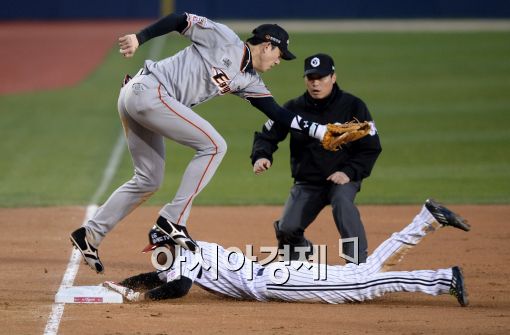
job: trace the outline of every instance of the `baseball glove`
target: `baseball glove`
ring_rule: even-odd
[[[340,149],[342,145],[350,142],[355,141],[369,134],[371,130],[371,126],[368,121],[360,122],[358,120],[354,120],[347,123],[341,124],[327,124],[327,130],[322,141],[322,146],[327,150],[332,151],[336,151]]]

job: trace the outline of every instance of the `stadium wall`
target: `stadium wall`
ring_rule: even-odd
[[[0,20],[12,20],[27,19],[31,20],[74,19],[125,19],[154,18],[166,12],[175,11],[179,12],[188,11],[212,18],[233,19],[283,18],[294,19],[324,19],[347,18],[351,19],[418,18],[510,18],[510,0],[436,0],[420,1],[398,0],[316,0],[312,2],[308,0],[259,0],[249,5],[245,2],[233,2],[229,0],[111,0],[107,1],[95,0],[80,1],[58,0],[49,1],[31,0],[7,0],[2,3],[2,9],[0,13]]]

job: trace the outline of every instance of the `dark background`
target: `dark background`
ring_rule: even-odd
[[[0,12],[0,20],[17,20],[21,19],[38,20],[69,19],[123,19],[154,18],[159,16],[163,12],[174,11],[181,12],[186,11],[211,18],[234,19],[284,18],[295,19],[326,19],[347,18],[351,19],[392,18],[506,18],[510,17],[510,0],[430,0],[426,1],[392,0],[278,0],[260,0],[251,2],[234,2],[230,0],[114,0],[94,0],[80,1],[58,0],[49,1],[31,0],[7,0],[2,2],[2,8]]]

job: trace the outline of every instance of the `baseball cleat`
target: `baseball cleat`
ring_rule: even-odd
[[[156,227],[171,238],[176,244],[194,253],[198,248],[197,244],[190,236],[187,231],[186,227],[179,225],[175,224],[164,218],[161,215],[156,222]]]
[[[453,212],[444,206],[432,199],[426,199],[425,206],[427,209],[441,226],[451,226],[468,232],[471,228],[466,219],[463,218],[459,215]]]
[[[467,291],[464,284],[464,279],[461,267],[456,266],[452,268],[452,275],[453,273],[451,285],[449,292],[451,296],[452,295],[457,298],[459,303],[463,308],[469,304]]]
[[[83,227],[78,228],[78,229],[71,233],[70,239],[74,247],[78,249],[82,255],[85,262],[91,268],[98,273],[103,273],[104,269],[103,265],[99,258],[97,249],[91,245],[88,241],[86,237],[86,229]]]
[[[140,300],[140,292],[137,292],[131,289],[118,284],[112,281],[105,281],[102,285],[107,288],[120,294],[124,297],[124,299],[130,302],[135,302]]]

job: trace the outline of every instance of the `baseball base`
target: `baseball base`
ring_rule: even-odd
[[[55,303],[83,303],[87,304],[94,303],[123,303],[123,298],[119,293],[111,291],[106,288],[102,286],[73,286],[61,288],[58,292],[55,297]]]

